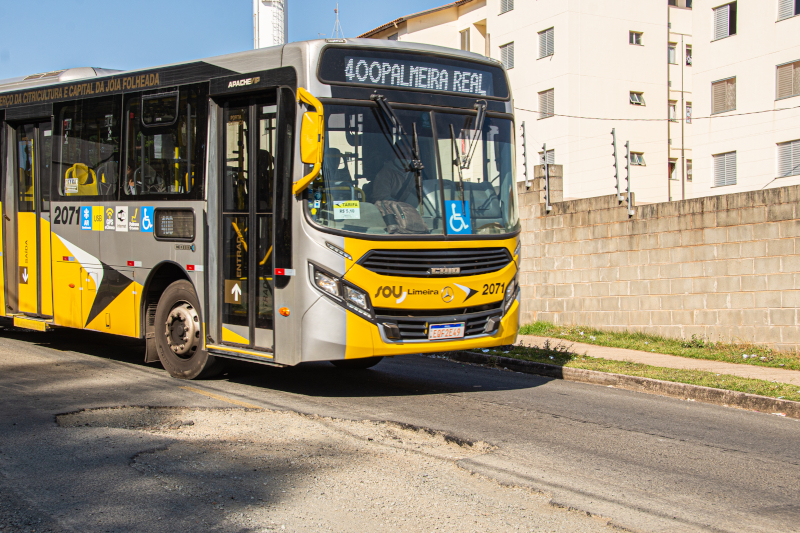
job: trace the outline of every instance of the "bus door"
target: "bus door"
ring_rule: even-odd
[[[8,280],[16,278],[18,305],[17,312],[40,317],[49,317],[53,316],[50,240],[50,175],[52,164],[52,133],[51,120],[14,126],[14,139],[10,144],[14,158],[16,205],[16,264],[8,265],[9,271]]]
[[[223,103],[223,119],[221,125],[221,175],[222,195],[219,256],[220,270],[218,293],[223,295],[221,303],[221,335],[223,343],[271,351],[274,347],[273,325],[274,321],[273,238],[273,181],[277,110],[275,96],[237,98]]]

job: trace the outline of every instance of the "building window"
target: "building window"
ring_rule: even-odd
[[[714,155],[714,186],[717,187],[732,185],[736,185],[736,151],[732,152]]]
[[[538,33],[539,37],[539,58],[543,58],[545,57],[554,55],[554,28],[550,28],[546,30]]]
[[[545,160],[545,156],[544,152],[539,152],[539,156],[540,164],[555,164],[555,150],[547,150],[546,155],[546,162]]]
[[[393,34],[392,34],[387,37],[387,40],[396,41],[398,40],[398,34],[397,32]]]
[[[514,0],[501,0],[500,14],[502,14],[510,11],[514,9]]]
[[[787,98],[800,94],[800,62],[796,62],[777,66],[777,99]]]
[[[712,83],[712,114],[722,113],[736,109],[736,77]]]
[[[676,64],[678,63],[677,58],[677,45],[674,43],[669,43],[668,48],[668,62],[671,64]]]
[[[467,29],[460,31],[460,49],[466,51],[470,51],[470,30],[468,27]]]
[[[692,67],[692,45],[686,45],[686,66]]]
[[[778,144],[778,176],[781,177],[800,175],[800,140],[797,140]]]
[[[692,176],[693,168],[692,170],[693,164],[693,163],[691,159],[687,159],[689,160],[686,160],[686,181],[688,182],[692,182],[693,177]]]
[[[686,123],[691,125],[692,121],[692,103],[687,101],[686,106]]]
[[[678,180],[677,167],[677,159],[670,159],[669,162],[669,179],[677,181]]]
[[[641,32],[630,31],[629,34],[629,43],[633,45],[643,45],[643,33]]]
[[[643,106],[645,105],[645,101],[643,95],[643,93],[639,92],[630,92],[630,103],[633,105],[639,105]]]
[[[737,2],[733,2],[714,9],[714,40],[722,39],[737,33],[736,25],[737,19]]]
[[[800,14],[800,0],[779,0],[778,17],[778,21],[783,20],[794,16]]]
[[[554,88],[549,90],[543,91],[538,93],[539,97],[539,107],[540,115],[539,119],[544,119],[552,117],[554,114]]]
[[[669,113],[669,120],[674,122],[678,122],[677,105],[677,101],[669,101],[668,107]]]
[[[635,152],[630,152],[630,164],[638,166],[645,166],[646,165],[643,153]]]
[[[510,69],[514,68],[514,43],[512,42],[505,45],[500,46],[501,62],[506,69]]]

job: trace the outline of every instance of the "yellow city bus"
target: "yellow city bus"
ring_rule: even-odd
[[[386,356],[490,347],[514,343],[518,328],[520,254],[512,102],[505,71],[499,63],[476,54],[412,43],[351,39],[332,39],[297,43],[149,69],[125,72],[86,68],[44,73],[0,82],[2,250],[4,320],[36,331],[65,326],[145,339],[145,361],[161,363],[173,377],[189,379],[212,375],[230,358],[281,366],[323,360],[345,367],[368,368]]]

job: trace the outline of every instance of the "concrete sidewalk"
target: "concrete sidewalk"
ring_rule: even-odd
[[[551,348],[559,345],[564,346],[573,352],[599,358],[621,361],[626,361],[661,367],[691,370],[699,370],[742,377],[772,381],[800,386],[800,371],[788,370],[744,364],[738,364],[690,358],[647,352],[579,343],[563,339],[540,337],[528,335],[518,335],[517,345],[541,347],[549,340]]]

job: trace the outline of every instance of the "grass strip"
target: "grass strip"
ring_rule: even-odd
[[[635,332],[621,332],[605,331],[583,326],[563,326],[541,321],[520,327],[520,334],[548,337],[595,345],[659,353],[697,359],[711,360],[795,370],[800,370],[800,354],[788,352],[777,352],[765,347],[752,344],[740,343],[712,342],[694,335],[688,340],[667,338],[655,335]]]
[[[627,375],[742,392],[786,400],[800,401],[800,386],[767,381],[705,371],[665,368],[636,363],[611,360],[583,355],[570,351],[568,346],[557,344],[551,344],[548,340],[543,347],[532,347],[516,346],[505,349],[479,350],[488,355],[500,356],[566,367]]]

